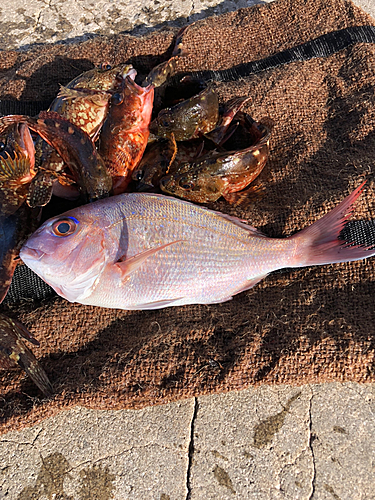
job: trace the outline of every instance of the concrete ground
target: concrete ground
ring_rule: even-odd
[[[202,499],[323,499],[332,500],[375,499],[375,385],[361,385],[353,383],[333,383],[298,387],[268,386],[220,395],[208,396],[141,410],[93,411],[78,407],[20,432],[12,432],[0,437],[0,499],[15,500],[66,500],[153,499],[157,500]],[[0,48],[26,48],[32,44],[68,40],[83,40],[89,36],[122,32],[144,33],[163,24],[182,25],[197,19],[250,5],[255,2],[243,0],[181,0],[173,2],[137,2],[138,6],[123,1],[31,0],[26,4],[13,0],[7,0],[0,7]],[[375,0],[355,0],[357,4],[375,17]]]

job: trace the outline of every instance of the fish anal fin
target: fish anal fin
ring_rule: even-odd
[[[247,280],[245,284],[238,289],[232,292],[230,296],[226,296],[218,300],[212,302],[208,302],[204,304],[214,304],[226,302],[230,300],[232,300],[233,296],[248,290],[253,287],[267,276],[267,274],[263,274],[265,275],[258,276],[254,278]]]
[[[169,246],[178,243],[184,240],[178,240],[160,246],[149,249],[143,252],[137,254],[129,258],[123,257],[118,260],[115,265],[121,272],[124,279],[131,273],[138,269],[148,258],[154,255],[158,252]]]
[[[250,279],[245,282],[242,287],[235,291],[234,291],[232,295],[237,295],[235,294],[241,293],[252,288],[261,281],[269,274],[268,273],[261,275],[260,275]]]

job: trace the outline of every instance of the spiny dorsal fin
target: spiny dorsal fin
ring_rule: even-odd
[[[14,159],[6,152],[7,158],[0,157],[0,181],[12,180],[17,181],[30,174],[30,159],[22,155],[18,155],[17,152],[14,152]]]

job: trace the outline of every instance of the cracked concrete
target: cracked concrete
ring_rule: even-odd
[[[199,409],[195,426],[195,450],[192,471],[192,500],[204,497],[209,499],[220,498],[231,498],[235,491],[238,498],[308,498],[311,489],[312,455],[309,446],[309,408],[311,393],[309,386],[300,389],[287,387],[279,388],[262,387],[256,390],[204,398],[199,398]],[[227,483],[218,480],[214,467],[219,467],[226,472],[228,479]],[[291,484],[296,468],[303,471],[298,480],[300,485],[296,493],[296,486]],[[241,407],[241,413],[236,412]]]
[[[375,480],[375,422],[374,417],[375,385],[362,386],[354,383],[334,383],[299,387],[267,387],[198,398],[137,411],[95,411],[78,408],[58,415],[28,429],[7,434],[0,439],[0,499],[22,500],[60,498],[76,500],[91,499],[172,499],[181,500],[250,498],[269,500],[372,499]],[[93,495],[96,487],[100,493]]]
[[[147,33],[151,29],[158,28],[162,26],[181,26],[192,21],[216,14],[230,11],[260,3],[255,0],[225,0],[224,2],[216,0],[180,0],[172,2],[164,2],[157,0],[151,2],[141,1],[129,3],[123,0],[116,1],[110,0],[85,1],[39,0],[31,0],[15,9],[15,1],[4,2],[0,8],[1,17],[0,26],[0,49],[27,48],[34,44],[41,43],[53,43],[68,40],[83,40],[99,34],[109,35],[125,32],[139,35]]]
[[[152,30],[167,26],[181,26],[199,19],[214,15],[232,11],[259,3],[266,3],[272,0],[180,0],[172,2],[165,2],[158,0],[147,2],[143,0],[129,3],[124,0],[99,0],[95,1],[53,0],[31,0],[21,5],[15,0],[9,0],[0,6],[0,50],[9,49],[27,49],[36,44],[85,40],[100,34],[108,35],[122,33],[129,33],[135,35],[142,35]],[[375,17],[375,0],[356,0],[356,4]]]
[[[158,499],[164,494],[171,498],[186,499],[186,482],[190,436],[190,426],[194,413],[194,400],[189,400],[184,402],[153,408],[148,408],[139,413],[135,411],[117,411],[95,412],[80,407],[68,412],[64,412],[32,428],[10,433],[0,440],[0,498],[23,499],[33,491],[33,498],[44,500],[44,496],[37,496],[36,489],[46,490],[46,473],[41,473],[46,467],[46,463],[51,463],[49,470],[55,484],[55,494],[66,495],[81,499],[79,492],[82,483],[81,476],[94,467],[107,470],[111,477],[111,493],[121,500],[125,494],[135,498],[154,498],[153,493],[158,491]]]
[[[267,387],[198,398],[137,411],[94,411],[78,408],[58,415],[30,428],[0,436],[0,500],[86,500],[133,499],[180,500],[250,498],[260,500],[296,499],[329,500],[375,499],[373,487],[375,483],[375,385],[333,383],[299,387]],[[87,38],[100,34],[126,32],[141,34],[164,25],[180,26],[189,21],[254,4],[253,0],[198,1],[182,0],[171,3],[155,1],[148,3],[142,1],[130,4],[124,1],[31,0],[22,6],[13,0],[0,5],[0,49],[25,48],[37,43],[51,43]],[[375,17],[375,0],[356,0],[356,4]]]

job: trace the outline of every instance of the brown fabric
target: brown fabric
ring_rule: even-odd
[[[288,271],[272,274],[254,288],[223,304],[208,306],[190,306],[145,312],[115,311],[68,303],[60,297],[46,303],[3,307],[3,311],[21,320],[40,341],[41,347],[33,350],[53,382],[56,395],[51,401],[41,401],[39,390],[19,371],[2,374],[0,390],[2,419],[0,432],[32,424],[61,410],[77,405],[100,409],[137,408],[210,393],[235,390],[261,384],[299,384],[346,380],[362,382],[374,381],[374,323],[374,259],[366,261]],[[375,156],[374,46],[361,44],[327,58],[295,63],[236,82],[214,85],[223,101],[235,96],[252,95],[252,100],[246,109],[256,120],[267,115],[275,121],[270,159],[261,177],[268,189],[263,199],[247,209],[234,208],[222,200],[211,207],[244,218],[270,236],[285,236],[312,223],[340,201],[365,179],[369,179],[356,211],[356,219],[375,217],[373,164]],[[374,24],[373,20],[350,2],[338,0],[280,0],[268,5],[257,6],[198,22],[185,34],[185,46],[188,56],[180,61],[180,70],[219,69],[263,57],[335,30],[354,25]],[[122,36],[99,38],[77,45],[59,45],[38,47],[29,52],[1,52],[0,95],[27,100],[52,99],[62,84],[94,64],[106,61],[114,65],[128,60],[145,71],[167,57],[176,30],[156,32],[145,38]]]

